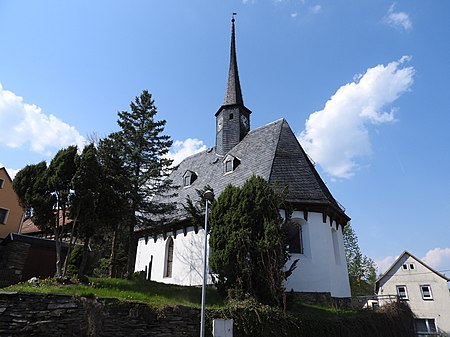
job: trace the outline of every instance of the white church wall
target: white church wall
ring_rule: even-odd
[[[304,254],[293,254],[288,264],[296,259],[300,259],[296,269],[286,282],[286,291],[292,290],[300,292],[330,292],[333,297],[350,297],[350,291],[343,242],[342,230],[340,226],[337,231],[334,222],[331,228],[328,218],[325,224],[322,220],[322,214],[312,212],[308,213],[308,222],[304,218],[303,212],[294,211],[291,218],[302,226],[302,231]],[[186,237],[182,231],[178,231],[176,237],[169,232],[165,240],[162,235],[158,236],[156,242],[150,237],[146,244],[144,238],[139,239],[135,267],[135,271],[141,271],[148,270],[152,259],[151,280],[160,282],[183,285],[201,285],[203,268],[203,244],[204,232],[201,228],[196,235],[193,227],[188,227]],[[164,277],[167,241],[169,236],[173,237],[174,249],[172,271],[172,277]],[[333,246],[333,229],[335,233],[335,243]],[[279,212],[283,216],[285,212]],[[210,277],[207,283],[211,283]]]
[[[294,211],[292,215],[292,220],[301,219],[304,250],[304,254],[292,254],[291,261],[299,259],[298,265],[296,269],[286,282],[286,291],[292,290],[302,292],[330,292],[333,297],[350,297],[350,290],[345,259],[343,244],[342,229],[336,230],[337,244],[337,250],[341,259],[341,263],[337,265],[333,243],[332,232],[329,222],[323,223],[322,218],[322,214],[309,212],[308,215],[308,222],[304,220],[303,212]]]
[[[188,227],[186,237],[182,231],[178,231],[176,237],[171,233],[167,233],[166,239],[161,235],[158,236],[156,242],[150,237],[146,243],[144,238],[139,238],[135,266],[135,271],[140,271],[149,270],[149,264],[152,260],[151,280],[165,283],[183,285],[202,285],[203,264],[204,230],[200,229],[196,235],[193,227]],[[173,250],[172,273],[171,277],[165,277],[167,253],[166,248],[169,236],[173,239]]]
[[[340,226],[336,230],[336,224],[337,223],[333,222],[333,226],[331,227],[332,235],[333,237],[333,232],[337,241],[333,242],[334,246],[333,246],[335,253],[335,261],[331,265],[331,275],[334,275],[331,279],[332,296],[339,297],[350,297],[351,293],[348,275],[347,260],[346,262],[344,243],[343,233],[342,226]]]

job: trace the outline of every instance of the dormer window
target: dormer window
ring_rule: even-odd
[[[197,175],[195,172],[188,170],[187,170],[183,176],[183,186],[186,187],[187,187],[193,184],[193,182],[197,179]]]
[[[240,163],[240,160],[233,156],[229,155],[225,158],[224,163],[224,173],[226,174],[234,171]]]

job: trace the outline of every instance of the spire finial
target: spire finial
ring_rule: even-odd
[[[231,40],[230,55],[230,61],[229,74],[226,93],[224,101],[224,105],[231,105],[236,104],[243,105],[243,101],[242,96],[240,84],[238,71],[236,54],[235,39],[235,15],[238,14],[234,12],[232,15]]]
[[[235,21],[235,17],[237,14],[238,13],[234,12],[232,14],[232,20],[233,24]]]

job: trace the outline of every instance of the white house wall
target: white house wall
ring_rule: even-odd
[[[407,302],[413,312],[417,318],[434,318],[436,323],[437,327],[450,336],[450,295],[447,281],[426,267],[408,254],[405,254],[394,266],[387,275],[384,275],[379,285],[378,295],[397,295],[397,286],[406,286],[408,298]],[[431,300],[423,300],[420,285],[430,285],[433,299]],[[402,264],[409,264],[414,263],[415,270],[403,270]]]
[[[342,231],[340,226],[336,232],[339,257],[337,261],[333,244],[332,231],[336,229],[335,222],[331,227],[329,217],[325,224],[322,220],[322,214],[316,213],[309,213],[307,223],[303,217],[303,212],[293,212],[292,218],[301,221],[303,238],[304,254],[292,254],[292,258],[287,264],[299,258],[298,266],[286,283],[286,291],[293,290],[299,292],[329,292],[334,297],[350,297],[350,289],[344,250]],[[204,232],[201,228],[197,235],[190,226],[185,237],[182,231],[178,231],[176,238],[168,232],[165,240],[161,234],[155,242],[151,237],[146,243],[144,238],[139,238],[136,258],[135,271],[142,271],[147,270],[152,256],[151,280],[160,282],[184,285],[202,285],[203,257],[203,242]],[[174,238],[174,251],[172,273],[172,278],[164,277],[166,248],[167,239],[170,235]]]

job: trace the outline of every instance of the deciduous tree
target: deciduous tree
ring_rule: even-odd
[[[352,295],[356,296],[361,295],[373,295],[376,278],[376,273],[375,264],[373,260],[363,254],[360,249],[357,236],[350,223],[348,223],[344,228],[344,245],[348,269],[348,272]]]

